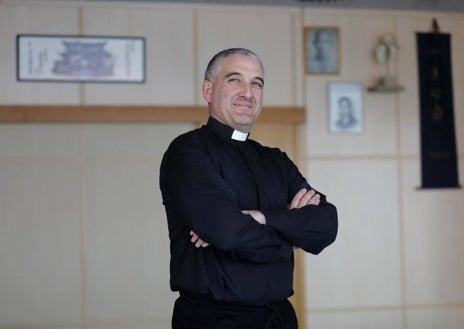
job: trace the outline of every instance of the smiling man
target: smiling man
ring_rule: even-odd
[[[301,248],[316,255],[335,240],[338,225],[336,208],[321,193],[314,191],[290,159],[278,149],[266,147],[248,138],[252,126],[261,111],[264,82],[264,68],[258,56],[248,49],[234,48],[219,52],[208,63],[202,88],[203,97],[208,104],[210,118],[204,126],[177,137],[170,145],[163,158],[160,170],[160,187],[167,216],[170,241],[170,283],[172,291],[180,291],[174,306],[172,328],[177,329],[227,329],[232,328],[249,329],[297,329],[298,323],[293,307],[287,300],[293,293],[294,248]]]
[[[209,105],[210,115],[221,122],[228,125],[236,130],[247,133],[250,131],[252,125],[260,113],[263,96],[264,76],[264,72],[259,60],[252,56],[247,56],[236,54],[225,57],[212,68],[211,72],[207,71],[202,90],[205,99]]]

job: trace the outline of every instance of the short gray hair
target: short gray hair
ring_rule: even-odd
[[[264,67],[261,60],[257,54],[250,50],[245,48],[230,48],[221,51],[215,55],[213,57],[209,62],[206,69],[204,79],[208,81],[214,82],[215,79],[220,70],[223,59],[230,56],[235,55],[249,56],[257,61],[260,65],[264,73]]]

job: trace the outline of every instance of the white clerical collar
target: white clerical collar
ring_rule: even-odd
[[[239,141],[246,141],[248,137],[249,133],[245,133],[237,130],[234,130],[232,134],[231,139]]]

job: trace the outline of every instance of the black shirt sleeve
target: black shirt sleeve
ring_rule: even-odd
[[[338,218],[337,211],[334,205],[328,202],[325,195],[316,191],[321,197],[319,205],[310,205],[297,209],[263,209],[262,211],[266,218],[267,225],[274,229],[287,239],[293,245],[313,254],[318,254],[326,247],[335,241],[338,228]],[[279,151],[283,169],[287,176],[288,186],[288,198],[287,202],[290,203],[294,196],[301,188],[312,189],[293,162],[283,153]]]

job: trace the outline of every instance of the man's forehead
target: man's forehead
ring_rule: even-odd
[[[257,77],[262,79],[263,75],[263,71],[261,65],[258,60],[250,56],[238,55],[232,55],[223,59],[222,64],[222,70],[221,70],[224,75],[239,74],[247,74],[247,75],[251,72]]]

